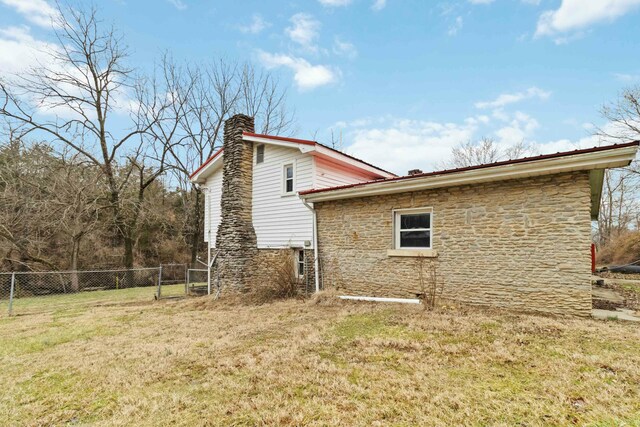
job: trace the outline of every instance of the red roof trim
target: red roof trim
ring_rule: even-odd
[[[252,133],[248,132],[243,132],[244,136],[258,137],[268,139],[279,140],[281,141],[298,143],[306,145],[318,145],[337,153],[351,159],[359,162],[365,165],[394,176],[396,175],[381,168],[355,157],[333,148],[323,144],[316,141],[299,139],[286,137]]]
[[[318,143],[315,141],[299,139],[279,136],[274,136],[270,135],[253,133],[247,132],[243,132],[243,136],[256,137],[277,140],[281,141],[297,143],[307,145],[314,145]]]
[[[203,169],[219,155],[223,150],[223,148],[221,147],[199,167],[191,174],[189,178],[192,179]]]
[[[377,183],[398,181],[417,178],[456,173],[501,166],[530,162],[548,159],[603,151],[640,145],[640,140],[627,143],[596,147],[565,152],[528,157],[491,163],[447,170],[437,171],[419,174],[377,180],[320,189],[313,189],[300,192],[303,195],[333,191],[350,188],[364,186]]]

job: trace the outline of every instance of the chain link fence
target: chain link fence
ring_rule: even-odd
[[[208,269],[188,269],[187,272],[186,290],[188,295],[204,295],[208,293]]]
[[[186,266],[182,264],[182,270],[175,265],[170,265],[168,273],[164,274],[164,267],[111,270],[68,271],[28,272],[0,273],[0,312],[10,315],[54,310],[76,304],[107,304],[121,301],[150,300],[169,297],[184,296],[186,288]],[[166,277],[167,282],[163,283]]]

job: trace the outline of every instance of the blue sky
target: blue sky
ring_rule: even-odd
[[[306,139],[315,135],[322,142],[328,141],[331,130],[342,134],[345,151],[400,173],[415,167],[428,170],[447,157],[452,145],[491,136],[503,147],[524,140],[537,145],[538,151],[548,152],[595,145],[591,125],[606,126],[598,111],[604,103],[615,100],[621,88],[640,83],[640,24],[640,0],[471,0],[443,1],[389,0],[223,1],[176,0],[102,0],[97,3],[106,22],[112,22],[123,33],[132,51],[131,64],[148,68],[167,49],[178,59],[190,61],[207,61],[221,56],[239,60],[250,60],[276,73],[288,90],[290,107],[295,108],[298,125],[295,135]],[[14,72],[29,63],[24,54],[32,46],[47,47],[52,40],[47,18],[52,3],[45,0],[0,0],[0,73]]]

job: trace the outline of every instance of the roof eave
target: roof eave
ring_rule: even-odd
[[[309,202],[318,202],[397,193],[473,184],[554,174],[580,170],[604,169],[629,165],[636,155],[637,145],[614,149],[552,158],[528,162],[510,164],[452,173],[448,173],[396,180],[364,183],[347,188],[329,189],[300,194],[302,198]]]
[[[243,133],[243,140],[257,143],[268,144],[291,148],[299,149],[303,153],[308,153],[312,155],[321,155],[332,159],[346,165],[357,168],[370,174],[385,178],[395,177],[395,175],[361,161],[355,159],[338,151],[326,147],[314,141],[301,140],[289,138],[271,136],[255,134]]]
[[[217,152],[210,158],[197,170],[192,174],[189,178],[192,183],[199,184],[204,184],[209,176],[217,169],[224,154],[222,149]]]

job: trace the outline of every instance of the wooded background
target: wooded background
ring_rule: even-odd
[[[273,75],[251,64],[222,59],[200,64],[178,64],[167,51],[159,59],[151,75],[137,68],[118,30],[103,24],[95,8],[84,9],[60,7],[54,28],[60,47],[48,53],[49,60],[23,74],[0,78],[0,248],[0,271],[89,269],[113,267],[153,266],[167,262],[192,263],[203,254],[203,193],[187,177],[221,145],[224,120],[237,112],[254,116],[258,132],[285,135],[295,132],[294,110],[287,104],[286,90]],[[626,263],[640,258],[640,206],[638,202],[640,169],[635,162],[631,167],[606,173],[600,219],[593,232],[601,263]],[[640,138],[640,87],[631,87],[601,111],[608,124],[597,130],[595,143],[625,142]],[[524,141],[512,147],[499,147],[492,139],[464,142],[453,150],[447,167],[459,167],[537,154],[535,145]]]

